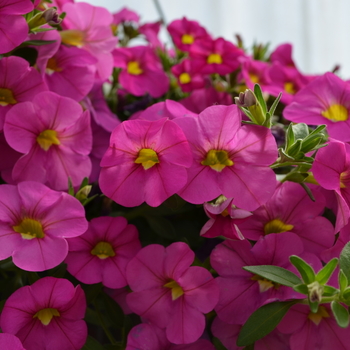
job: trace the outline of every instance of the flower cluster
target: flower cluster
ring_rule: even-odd
[[[316,76],[302,74],[292,58],[292,44],[285,43],[269,52],[267,46],[256,44],[248,51],[238,35],[238,43],[214,37],[196,21],[185,18],[172,21],[166,28],[174,46],[162,43],[158,35],[164,21],[144,24],[138,14],[126,8],[114,14],[101,7],[71,0],[0,0],[0,95],[0,299],[2,303],[0,318],[0,348],[6,350],[78,350],[82,349],[173,350],[257,349],[308,350],[350,349],[348,342],[350,294],[350,131],[350,83],[331,72]]]

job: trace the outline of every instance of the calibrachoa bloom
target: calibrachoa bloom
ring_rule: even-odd
[[[180,128],[173,121],[164,118],[155,121],[141,120],[127,120],[115,128],[111,135],[110,146],[103,158],[100,165],[102,167],[99,180],[100,188],[105,195],[122,205],[130,207],[139,205],[144,201],[151,206],[158,206],[166,199],[181,189],[185,184],[187,180],[186,168],[192,164],[192,156],[185,136]]]
[[[54,267],[61,263],[68,254],[68,244],[65,238],[80,236],[87,228],[87,223],[83,206],[76,198],[65,193],[51,190],[39,182],[20,182],[18,186],[8,185],[0,185],[0,261],[11,256],[14,264],[24,270],[31,271],[43,271]]]
[[[334,228],[328,219],[321,216],[325,207],[325,199],[319,191],[312,191],[315,201],[311,200],[306,192],[299,184],[291,182],[285,182],[278,185],[275,192],[268,202],[261,207],[254,211],[254,215],[250,217],[244,222],[238,225],[244,237],[256,241],[260,237],[271,234],[281,234],[285,232],[289,232],[298,236],[303,243],[305,250],[315,254],[319,254],[333,245],[334,239]]]
[[[18,57],[5,57],[0,60],[0,131],[2,131],[6,114],[10,109],[18,103],[26,101],[30,101],[39,93],[47,90],[47,88],[39,73],[33,68],[29,66],[28,62],[22,58]]]
[[[151,47],[143,46],[134,46],[136,47],[121,48],[115,49],[113,52],[115,67],[123,68],[119,76],[119,82],[126,91],[136,96],[141,96],[148,93],[153,97],[160,97],[168,91],[169,85],[169,79],[163,69],[160,60]]]
[[[212,267],[217,271],[220,276],[216,279],[220,289],[220,298],[219,302],[215,308],[219,318],[223,321],[230,324],[243,324],[254,311],[264,304],[278,300],[287,300],[291,298],[297,298],[301,296],[290,288],[272,282],[242,269],[243,266],[258,265],[273,265],[282,267],[287,269],[292,267],[289,261],[289,256],[294,254],[298,255],[303,252],[303,247],[301,242],[293,234],[287,233],[284,235],[269,235],[260,239],[252,248],[250,243],[246,240],[238,241],[231,241],[227,240],[219,245],[212,251],[210,259]]]
[[[87,327],[85,321],[82,320],[85,314],[86,305],[85,294],[79,285],[74,288],[73,284],[67,280],[51,277],[44,277],[31,285],[22,287],[17,290],[7,299],[1,314],[1,326],[3,331],[9,333],[16,335],[22,342],[26,350],[80,350],[86,341],[87,335]]]
[[[0,54],[6,53],[10,51],[23,42],[27,38],[28,30],[28,25],[26,20],[22,15],[30,12],[34,9],[33,4],[30,0],[19,0],[15,1],[11,0],[0,0]]]
[[[169,341],[176,344],[186,344],[194,342],[202,335],[205,325],[205,317],[202,313],[209,313],[215,306],[219,297],[218,289],[215,281],[209,271],[201,267],[196,266],[190,267],[194,259],[194,254],[187,244],[177,241],[166,248],[157,244],[149,245],[141,250],[130,262],[127,268],[127,278],[129,285],[133,292],[127,296],[127,302],[132,311],[153,323],[158,327],[166,329],[166,336]]]
[[[103,81],[109,78],[113,69],[113,59],[111,51],[114,49],[119,39],[113,36],[111,25],[113,21],[113,15],[106,9],[101,7],[93,6],[87,3],[81,2],[79,3],[66,3],[63,7],[62,11],[66,13],[63,23],[64,30],[60,32],[63,43],[85,49],[98,59],[96,66],[98,74],[98,78]]]
[[[178,194],[184,199],[195,204],[200,204],[214,199],[221,194],[228,198],[233,196],[236,206],[246,210],[253,210],[268,200],[272,195],[276,186],[275,173],[268,167],[277,159],[277,149],[275,140],[270,130],[262,126],[251,125],[241,126],[241,116],[237,106],[213,106],[206,109],[196,118],[178,118],[174,121],[182,128],[191,146],[194,157],[194,162],[188,170],[188,180],[186,185]]]
[[[79,186],[84,178],[89,176],[91,171],[91,162],[88,156],[92,146],[92,139],[89,114],[88,110],[84,112],[82,108],[76,101],[69,98],[60,96],[52,92],[44,92],[34,97],[33,101],[15,105],[7,114],[4,132],[6,139],[10,146],[17,151],[24,154],[17,162],[13,169],[12,176],[14,181],[32,180],[41,182],[56,190],[64,190],[68,188],[68,178],[71,178],[73,186]]]
[[[214,345],[209,341],[205,339],[200,339],[193,343],[185,345],[178,345],[170,343],[167,339],[165,333],[164,329],[158,328],[157,326],[150,324],[142,323],[132,328],[128,335],[126,350],[193,350],[215,350]]]
[[[317,125],[326,124],[328,133],[331,137],[345,142],[350,141],[350,121],[349,117],[350,107],[350,85],[332,73],[327,73],[316,78],[296,94],[292,103],[283,110],[283,115],[286,119],[297,123],[301,122],[313,125]]]
[[[319,306],[317,313],[312,313],[308,305],[298,305],[293,305],[281,322],[277,327],[282,333],[291,334],[290,341],[290,350],[308,350],[312,349],[323,350],[335,349],[340,350],[349,350],[349,329],[339,327],[329,307],[324,304]]]
[[[110,288],[121,288],[127,285],[125,274],[126,267],[128,263],[136,254],[141,249],[141,245],[138,239],[138,233],[135,225],[128,225],[127,220],[122,217],[104,217],[102,216],[91,220],[88,230],[82,235],[68,240],[69,248],[69,252],[65,262],[67,265],[67,270],[80,281],[87,284],[92,284],[102,282],[103,285]]]

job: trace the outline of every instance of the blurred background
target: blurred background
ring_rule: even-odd
[[[338,73],[343,79],[350,79],[350,23],[349,19],[350,7],[350,0],[296,0],[290,1],[280,0],[158,0],[167,23],[185,16],[191,20],[196,20],[208,30],[215,38],[221,36],[235,43],[235,34],[239,34],[243,38],[245,46],[250,48],[254,42],[263,44],[270,43],[270,51],[280,44],[288,42],[293,44],[293,58],[298,68],[305,74],[321,74],[327,71],[331,71],[338,63],[341,67]],[[84,0],[96,6],[102,6],[114,13],[124,7],[136,11],[141,17],[141,23],[156,21],[160,19],[154,0]],[[164,32],[161,35],[162,41],[170,41]]]

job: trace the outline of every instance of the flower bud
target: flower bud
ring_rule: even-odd
[[[235,104],[240,107],[249,107],[255,105],[257,102],[256,98],[254,94],[251,90],[247,89],[243,92],[240,92],[239,97],[235,97]]]
[[[324,290],[324,286],[322,285],[317,281],[311,283],[307,286],[308,288],[309,294],[309,298],[310,302],[321,302],[322,297]]]

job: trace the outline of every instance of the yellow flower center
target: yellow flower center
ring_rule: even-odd
[[[43,150],[48,151],[52,145],[60,145],[60,142],[57,136],[57,132],[54,130],[46,130],[42,132],[41,132],[37,138],[36,139],[40,146]]]
[[[152,167],[157,163],[159,163],[159,160],[157,154],[154,150],[150,149],[141,149],[139,152],[138,156],[135,161],[136,164],[142,164],[142,165],[144,168],[146,170]]]
[[[37,317],[41,322],[44,326],[47,326],[51,321],[54,316],[59,317],[60,315],[59,311],[57,309],[53,308],[46,308],[37,312],[33,317],[33,318]]]
[[[184,34],[181,39],[182,43],[185,44],[193,44],[194,40],[194,37],[192,35],[188,34]]]
[[[181,84],[186,84],[191,82],[191,78],[189,74],[185,72],[181,74],[180,73],[179,80]]]
[[[14,231],[21,234],[22,238],[25,239],[30,240],[34,238],[43,238],[45,235],[43,231],[42,224],[38,221],[34,219],[26,218],[24,218],[19,225],[15,226],[13,226]]]
[[[258,275],[255,275],[250,279],[258,281],[259,285],[259,289],[260,293],[264,292],[272,288],[279,289],[279,288],[281,285],[275,282],[273,282],[262,277]]]
[[[350,177],[350,172],[342,172],[340,175],[340,188],[346,188],[348,183],[349,183]]]
[[[11,105],[18,103],[17,102],[13,95],[13,92],[9,89],[4,88],[0,88],[0,106],[7,106],[8,104],[12,104]]]
[[[80,47],[81,47],[84,45],[85,33],[79,30],[62,30],[64,31],[59,31],[60,35],[61,35],[62,43],[69,45]]]
[[[228,154],[226,151],[222,150],[210,150],[207,154],[206,158],[201,163],[202,165],[206,165],[211,167],[214,171],[220,172],[227,166],[231,166],[235,163],[230,159],[229,160]]]
[[[295,94],[296,92],[296,90],[294,84],[291,82],[286,82],[284,85],[284,89],[287,93],[291,94]]]
[[[46,68],[46,72],[49,74],[51,74],[55,72],[59,72],[63,70],[62,68],[57,66],[57,62],[55,58],[53,57],[48,60]]]
[[[172,297],[172,299],[173,301],[177,299],[183,295],[184,293],[182,288],[176,281],[172,280],[164,285],[164,287],[169,288],[171,289]]]
[[[334,122],[344,121],[348,120],[349,117],[347,107],[346,109],[343,105],[337,104],[333,104],[326,110],[320,113],[324,116],[324,117]]]
[[[250,72],[249,77],[252,83],[259,83],[260,79],[259,78],[256,74],[251,73]]]
[[[264,231],[265,235],[273,233],[279,233],[289,231],[291,231],[294,227],[293,225],[287,224],[282,221],[279,219],[273,219],[264,225]]]
[[[143,71],[140,67],[138,62],[136,61],[129,61],[127,65],[127,72],[130,74],[135,75],[139,75],[143,73]]]
[[[207,63],[210,64],[222,64],[222,58],[220,54],[213,53],[211,54],[207,57]]]
[[[116,255],[111,244],[107,242],[101,241],[91,250],[91,254],[94,255],[98,256],[102,260],[107,258],[109,257],[113,257]]]
[[[325,307],[321,306],[319,306],[318,311],[315,313],[310,312],[308,316],[308,317],[312,322],[318,326],[322,319],[323,318],[329,318],[330,316]]]

